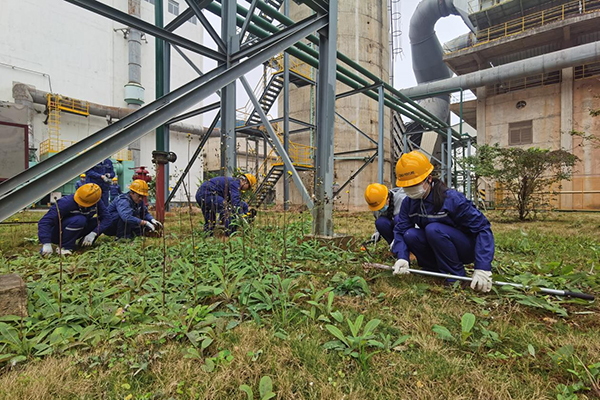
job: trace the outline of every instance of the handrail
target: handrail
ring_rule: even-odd
[[[544,10],[539,11],[487,28],[478,31],[476,35],[470,34],[475,37],[476,41],[473,45],[455,49],[445,54],[451,54],[465,49],[472,48],[533,29],[551,23],[564,20],[575,15],[581,15],[600,11],[600,0],[574,0],[561,5]]]

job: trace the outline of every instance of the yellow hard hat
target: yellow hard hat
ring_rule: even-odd
[[[416,150],[414,150],[401,156],[396,165],[396,185],[399,187],[406,187],[415,185],[425,180],[433,170],[434,168],[428,158],[422,153]]]
[[[257,180],[255,176],[251,174],[247,173],[243,175],[247,180],[249,183],[251,188],[256,184]]]
[[[118,181],[118,178],[117,177],[113,177],[112,180],[113,181]]]
[[[85,174],[81,174],[80,177],[81,178],[86,178],[86,175]]]
[[[378,183],[374,183],[367,186],[364,195],[365,200],[368,204],[368,208],[372,211],[377,211],[383,208],[388,198],[388,188],[384,185]]]
[[[149,189],[148,185],[145,181],[138,179],[139,180],[134,180],[129,187],[130,190],[142,196],[148,196]]]
[[[83,185],[75,191],[74,199],[79,206],[84,207],[90,207],[96,204],[100,199],[102,195],[102,191],[100,187],[96,184],[92,183],[88,183]]]

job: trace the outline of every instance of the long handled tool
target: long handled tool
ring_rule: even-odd
[[[592,301],[595,300],[595,296],[590,294],[545,288],[538,288],[540,292],[560,296],[574,297]],[[414,269],[409,269],[408,271],[413,274],[442,278],[471,282],[472,278],[464,276],[459,276],[422,270]],[[387,265],[375,263],[364,263],[363,266],[366,269],[373,269],[393,270],[393,267]],[[492,284],[500,286],[510,286],[527,290],[531,287],[516,283],[497,281],[493,281]]]

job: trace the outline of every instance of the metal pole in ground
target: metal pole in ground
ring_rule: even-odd
[[[541,288],[537,288],[540,292],[560,296],[566,296],[579,298],[592,301],[595,299],[595,296],[590,294],[553,289],[540,287]],[[414,269],[409,269],[408,271],[413,274],[441,278],[471,282],[472,278],[464,276],[459,276],[422,270]],[[526,290],[530,290],[531,286],[525,286],[521,284],[499,281],[493,281],[492,284],[499,286],[510,286]],[[367,269],[379,269],[392,271],[393,267],[387,265],[375,263],[364,263],[363,267]]]

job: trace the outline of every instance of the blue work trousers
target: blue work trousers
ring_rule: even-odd
[[[422,269],[430,271],[461,276],[465,276],[464,264],[468,264],[474,262],[475,256],[475,236],[471,236],[451,226],[440,223],[430,223],[424,229],[410,228],[403,236],[404,240],[408,248],[416,257],[419,265]]]
[[[375,224],[376,229],[380,234],[384,238],[388,244],[391,244],[394,239],[394,222],[385,216],[381,216],[376,219]]]
[[[207,193],[197,192],[196,200],[203,213],[205,222],[203,231],[212,233],[216,224],[217,215],[219,215],[219,222],[224,225],[227,233],[228,234],[235,230],[234,226],[229,227],[231,223],[230,212],[225,205],[225,200],[223,197],[213,193]]]
[[[59,224],[55,226],[51,236],[51,240],[53,244],[61,245],[63,249],[73,250],[75,247],[76,241],[90,233],[97,228],[97,218],[88,218],[82,215],[72,215],[62,220],[60,226],[62,229],[62,239],[60,236]]]

